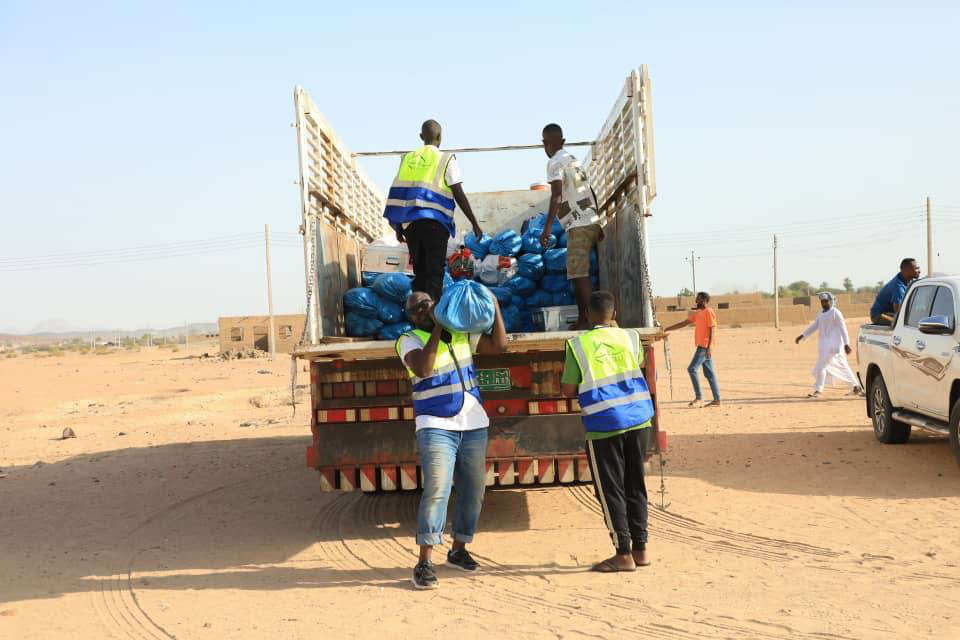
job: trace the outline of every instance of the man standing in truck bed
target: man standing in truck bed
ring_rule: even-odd
[[[441,125],[431,118],[422,124],[420,136],[423,146],[404,155],[398,172],[389,192],[384,215],[396,233],[399,241],[407,243],[414,272],[413,291],[427,292],[435,302],[441,296],[448,238],[456,236],[454,217],[455,205],[459,205],[470,222],[477,237],[482,237],[482,232],[464,192],[456,159],[452,153],[440,152]]]
[[[579,310],[578,329],[588,329],[588,306],[592,289],[590,278],[590,253],[603,237],[595,195],[575,157],[563,147],[565,142],[561,127],[556,124],[547,124],[543,130],[543,147],[549,159],[547,166],[547,179],[551,187],[551,194],[548,215],[540,240],[543,247],[548,248],[553,221],[559,218],[567,233],[567,278],[573,282],[575,299]]]
[[[423,491],[419,505],[416,541],[420,548],[419,560],[411,578],[416,589],[432,589],[439,585],[432,557],[432,546],[442,544],[452,483],[456,485],[456,498],[453,515],[453,546],[447,555],[447,565],[466,571],[476,571],[478,566],[465,547],[473,540],[483,500],[485,488],[488,417],[481,402],[472,354],[500,354],[507,348],[507,336],[499,305],[494,297],[495,319],[490,335],[469,335],[446,331],[436,320],[433,312],[434,302],[426,292],[414,292],[407,299],[406,310],[417,329],[401,335],[396,344],[397,352],[410,376],[416,429],[415,434],[423,479]]]

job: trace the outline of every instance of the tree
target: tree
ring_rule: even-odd
[[[689,289],[690,288],[685,287],[680,291],[681,292],[677,295],[685,297],[689,297],[694,295],[694,292]]]
[[[829,285],[826,281],[822,281],[824,282],[821,282],[819,287],[821,290],[825,290],[829,289]]]
[[[854,286],[851,278],[847,277],[843,279],[843,288],[849,293],[854,290]]]
[[[805,281],[796,281],[787,285],[787,289],[792,290],[801,291],[805,291],[810,288],[809,282]]]

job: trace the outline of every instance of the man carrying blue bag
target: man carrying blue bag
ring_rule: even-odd
[[[495,314],[490,335],[468,334],[446,330],[437,320],[434,310],[434,301],[428,293],[414,291],[407,300],[406,311],[416,328],[397,339],[396,350],[410,377],[415,418],[417,447],[423,476],[423,491],[419,505],[416,541],[420,548],[419,560],[414,569],[412,581],[416,589],[438,588],[436,568],[432,561],[432,547],[443,543],[443,535],[452,485],[457,486],[453,517],[453,545],[447,556],[447,565],[466,571],[476,571],[478,566],[465,547],[472,542],[482,505],[485,488],[488,415],[482,406],[472,354],[501,354],[507,347],[507,336],[499,305],[492,295]]]

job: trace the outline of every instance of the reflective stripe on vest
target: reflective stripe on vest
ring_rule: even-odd
[[[441,342],[438,348],[433,370],[428,378],[420,378],[404,363],[412,384],[412,396],[415,415],[429,415],[439,417],[451,417],[456,415],[462,410],[465,390],[481,402],[475,370],[472,360],[469,337],[465,334],[451,332],[452,340],[450,344]],[[401,336],[396,343],[397,355],[402,357],[400,346],[404,337],[409,336],[417,338],[424,347],[429,340],[430,333],[416,329]]]
[[[395,226],[421,219],[434,219],[447,227],[451,234],[455,234],[454,218],[455,202],[452,196],[452,191],[445,179],[446,168],[453,154],[438,151],[434,146],[424,145],[420,149],[407,153],[402,160],[400,168],[388,194],[384,216]]]
[[[581,369],[582,381],[578,388],[582,417],[586,430],[593,432],[606,432],[619,430],[643,424],[653,417],[654,411],[652,400],[642,369],[643,357],[642,346],[637,332],[613,327],[600,327],[567,341]]]

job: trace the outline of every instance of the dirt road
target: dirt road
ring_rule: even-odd
[[[157,349],[93,356],[0,359],[0,638],[204,638],[447,637],[754,638],[960,638],[960,549],[957,545],[960,473],[944,439],[916,434],[907,446],[882,446],[874,440],[861,401],[836,388],[817,402],[801,398],[810,388],[815,344],[793,345],[794,328],[724,329],[715,356],[725,406],[719,409],[686,409],[691,387],[685,371],[693,336],[683,331],[672,338],[674,401],[665,369],[660,376],[664,428],[670,433],[667,472],[668,508],[651,510],[651,566],[632,574],[596,575],[584,570],[611,551],[598,504],[587,486],[488,492],[474,551],[484,567],[475,577],[440,567],[440,590],[417,593],[410,588],[417,495],[322,494],[303,457],[309,431],[304,403],[293,421],[283,400],[288,383],[289,359],[225,361],[192,357],[217,348],[207,343],[176,352]],[[74,428],[78,438],[57,440],[64,427]],[[654,503],[660,478],[647,480]]]

